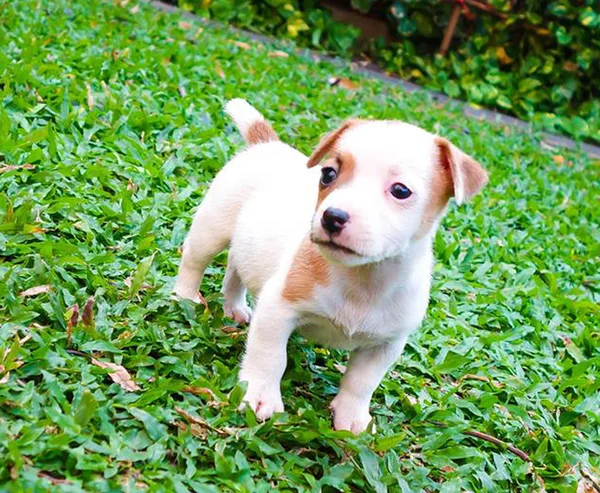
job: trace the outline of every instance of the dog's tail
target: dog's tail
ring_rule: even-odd
[[[272,127],[256,109],[243,99],[236,98],[229,101],[225,106],[225,111],[235,122],[244,138],[249,145],[272,142],[279,140],[278,136]]]

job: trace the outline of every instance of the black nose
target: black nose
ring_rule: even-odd
[[[339,233],[345,226],[350,218],[349,214],[342,210],[334,208],[329,208],[325,210],[321,219],[321,224],[325,231],[332,235]]]

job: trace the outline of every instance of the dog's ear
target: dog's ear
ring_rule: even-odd
[[[480,191],[488,181],[488,174],[477,161],[464,153],[444,138],[435,137],[435,143],[437,150],[437,159],[444,172],[449,173],[452,181],[453,189],[453,194],[457,203],[460,204],[469,199]]]
[[[306,167],[311,168],[320,163],[323,159],[331,150],[343,133],[351,127],[360,123],[360,120],[356,119],[349,119],[342,123],[342,125],[337,129],[325,135],[321,140],[309,158]]]

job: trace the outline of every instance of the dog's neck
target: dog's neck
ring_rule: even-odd
[[[377,262],[356,266],[347,266],[340,264],[329,264],[336,281],[341,283],[344,290],[347,294],[355,293],[363,298],[367,293],[373,296],[384,296],[400,289],[409,289],[416,284],[422,284],[424,277],[429,278],[433,262],[432,245],[433,235],[427,235],[411,243],[406,252],[401,255],[388,258]]]

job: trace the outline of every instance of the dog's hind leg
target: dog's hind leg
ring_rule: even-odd
[[[199,288],[206,268],[214,256],[226,248],[231,238],[231,218],[225,218],[217,206],[209,200],[205,200],[200,206],[194,217],[189,233],[183,245],[182,257],[174,289],[175,294],[182,298],[189,299],[196,302],[201,302]]]
[[[224,305],[224,312],[227,317],[239,323],[249,323],[251,314],[251,310],[247,303],[246,296],[246,289],[237,271],[234,257],[230,251],[228,259],[227,268],[223,283]]]

